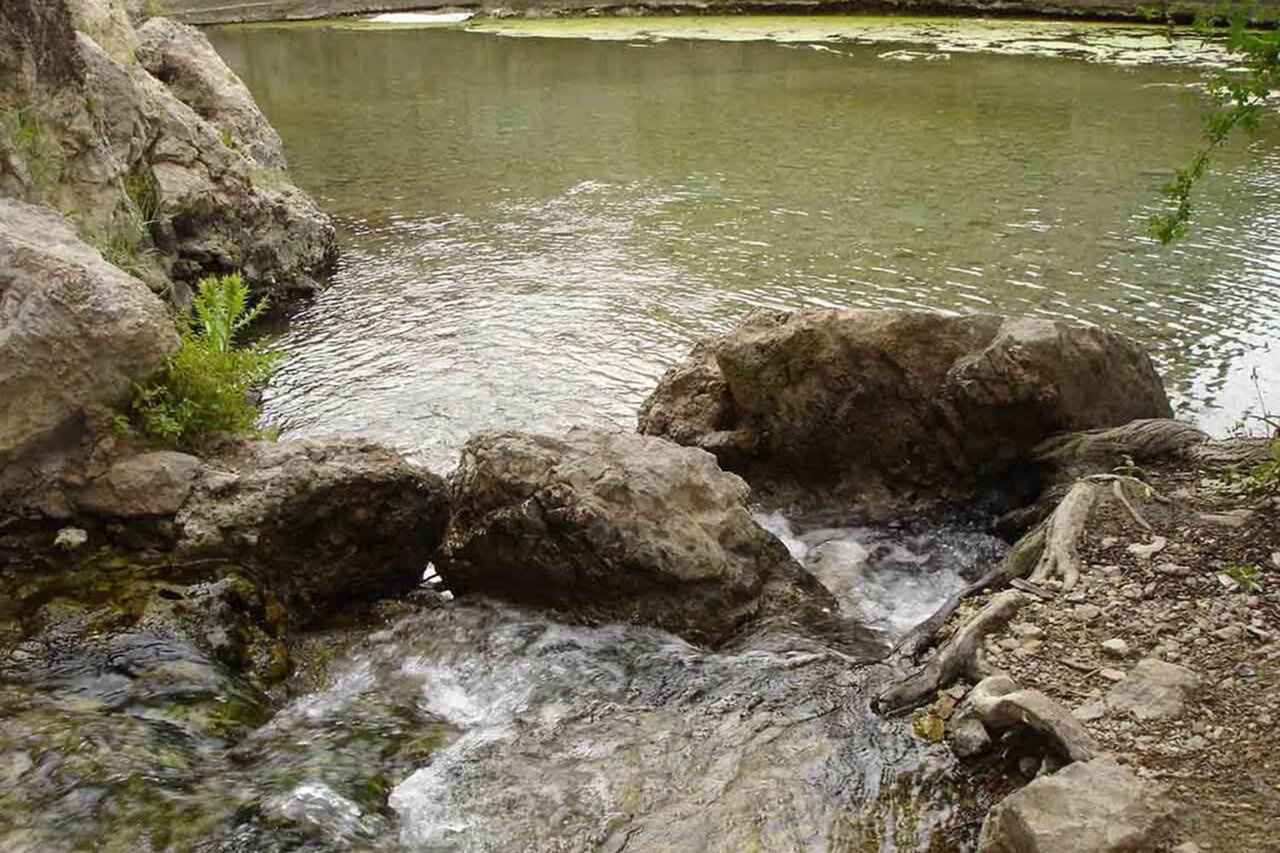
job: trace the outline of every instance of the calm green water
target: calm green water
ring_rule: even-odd
[[[1257,400],[1249,375],[1257,367],[1273,407],[1280,407],[1280,353],[1270,347],[1280,325],[1280,131],[1224,151],[1203,191],[1194,236],[1174,249],[1160,249],[1141,235],[1168,169],[1183,162],[1198,141],[1199,111],[1184,95],[1205,73],[1193,68],[935,48],[916,44],[787,41],[660,38],[520,38],[455,28],[380,31],[299,27],[215,29],[214,44],[245,80],[286,141],[295,178],[340,220],[346,252],[335,286],[296,318],[278,342],[288,356],[267,397],[267,415],[291,433],[358,430],[393,442],[444,468],[467,433],[496,425],[556,430],[573,423],[632,423],[639,401],[696,337],[730,326],[753,306],[862,305],[1033,313],[1105,323],[1149,344],[1186,412],[1223,431]],[[1072,48],[1057,35],[1040,54]],[[1130,60],[1147,48],[1130,39]]]

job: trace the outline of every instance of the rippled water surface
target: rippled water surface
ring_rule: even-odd
[[[213,30],[214,43],[245,80],[286,141],[295,178],[339,218],[346,253],[334,286],[296,319],[278,343],[289,355],[267,398],[267,414],[290,434],[351,429],[392,441],[440,468],[451,466],[458,442],[475,429],[498,426],[558,429],[574,423],[632,424],[637,404],[696,337],[730,326],[753,306],[860,305],[1027,312],[1104,323],[1149,344],[1184,407],[1213,429],[1226,429],[1257,399],[1248,374],[1257,366],[1274,405],[1280,405],[1280,353],[1268,348],[1280,324],[1280,130],[1225,150],[1204,187],[1194,234],[1174,249],[1160,249],[1141,235],[1167,171],[1185,160],[1199,140],[1199,109],[1184,97],[1217,57],[1150,31],[1117,33],[1062,25],[895,23],[851,29],[847,19],[794,19],[748,26],[741,21],[536,22],[465,29],[236,28]]]

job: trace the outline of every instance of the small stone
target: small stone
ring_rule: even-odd
[[[1038,626],[1033,623],[1013,623],[1010,627],[1010,631],[1016,636],[1023,639],[1042,639],[1045,635],[1044,631]]]
[[[1126,713],[1139,722],[1157,719],[1176,719],[1183,714],[1187,700],[1200,690],[1200,678],[1194,671],[1182,666],[1154,659],[1146,659],[1139,662],[1123,680],[1108,691],[1106,701],[1108,708]],[[1206,638],[1197,638],[1197,643]]]
[[[1118,565],[1106,565],[1101,568],[1101,571],[1106,578],[1113,581],[1123,576],[1123,570]]]
[[[1073,617],[1078,621],[1085,622],[1090,622],[1097,618],[1101,613],[1100,608],[1092,604],[1079,604],[1074,607],[1072,613]]]
[[[1235,667],[1235,673],[1239,676],[1245,678],[1252,678],[1256,676],[1256,670],[1252,665],[1247,662],[1240,662]]]
[[[1276,551],[1271,553],[1271,562],[1276,568],[1280,569],[1280,551]]]
[[[953,752],[961,758],[971,757],[985,752],[991,746],[991,739],[984,725],[974,716],[969,715],[956,718],[947,728],[946,733],[947,740]]]
[[[1164,549],[1168,543],[1166,538],[1161,536],[1154,536],[1151,542],[1146,544],[1136,543],[1132,543],[1127,547],[1128,552],[1141,559],[1149,559]]]
[[[1171,853],[1202,853],[1202,848],[1193,841],[1187,841],[1173,848]]]
[[[1192,571],[1186,566],[1170,562],[1159,563],[1155,568],[1156,573],[1174,576],[1188,576]]]
[[[1186,741],[1185,746],[1188,751],[1200,751],[1208,747],[1208,742],[1205,738],[1199,735],[1194,735]]]
[[[1120,589],[1121,595],[1130,600],[1139,600],[1144,597],[1144,592],[1142,586],[1138,584],[1130,584]]]
[[[1126,641],[1120,638],[1111,638],[1101,643],[1101,647],[1104,653],[1112,657],[1119,658],[1125,658],[1129,656],[1130,652],[1130,648]]]
[[[1120,541],[1118,537],[1112,536],[1107,536],[1102,539],[1100,543],[1100,547],[1105,549],[1115,547]]]
[[[1075,709],[1072,713],[1078,719],[1084,722],[1088,722],[1100,719],[1105,715],[1105,707],[1104,703],[1098,700],[1093,700],[1082,705]]]
[[[1242,508],[1220,513],[1201,513],[1198,518],[1204,523],[1231,529],[1237,529],[1245,525],[1253,515],[1253,510]]]
[[[1102,677],[1113,682],[1118,682],[1123,681],[1126,677],[1126,672],[1112,668],[1104,668],[1099,671],[1099,673]]]
[[[1225,641],[1234,641],[1240,639],[1243,634],[1243,628],[1238,625],[1230,625],[1213,631],[1212,634],[1217,639]]]
[[[1240,586],[1239,582],[1234,578],[1224,573],[1220,573],[1215,576],[1222,587],[1228,591],[1233,592],[1238,590]]]
[[[88,533],[83,529],[75,527],[65,527],[58,530],[53,545],[63,551],[73,551],[85,545],[88,540]]]

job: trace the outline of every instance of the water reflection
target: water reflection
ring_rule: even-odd
[[[341,219],[347,251],[334,287],[298,316],[278,342],[288,358],[267,396],[267,413],[287,434],[342,430],[388,439],[437,467],[448,467],[467,433],[494,425],[556,430],[578,422],[630,425],[643,394],[696,337],[729,326],[753,306],[864,305],[1033,313],[1108,324],[1149,344],[1184,408],[1214,430],[1224,430],[1257,400],[1248,373],[1256,365],[1273,405],[1280,405],[1280,355],[1268,347],[1280,324],[1280,134],[1273,131],[1224,152],[1199,199],[1196,231],[1183,245],[1163,250],[1140,235],[1165,175],[1198,144],[1199,112],[1178,97],[1200,74],[1186,68],[1128,67],[1042,57],[958,53],[941,62],[902,62],[883,44],[820,45],[672,40],[643,43],[508,38],[456,30],[366,31],[236,29],[214,31],[215,44],[246,81],[286,140],[296,178]]]

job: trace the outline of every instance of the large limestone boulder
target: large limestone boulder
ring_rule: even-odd
[[[121,403],[128,398],[133,383],[155,371],[179,342],[173,321],[160,299],[143,283],[104,261],[100,253],[83,242],[68,221],[50,209],[0,198],[0,401],[0,496],[13,487],[32,469],[41,467],[45,455],[78,440],[88,411]],[[4,503],[11,508],[16,501],[11,492]]]
[[[138,29],[137,58],[150,74],[165,84],[177,98],[218,129],[233,148],[239,148],[264,169],[283,170],[286,164],[282,141],[260,110],[246,87],[226,65],[201,31],[165,18],[151,18]]]
[[[713,451],[724,464],[760,482],[859,495],[941,495],[968,492],[1006,477],[1048,435],[1171,414],[1162,384],[1148,357],[1136,344],[1105,330],[1034,318],[1006,318],[990,315],[953,316],[923,311],[852,310],[756,311],[736,330],[697,345],[688,359],[668,372],[640,411],[640,431]]]
[[[225,559],[252,567],[273,595],[284,602],[298,622],[343,601],[405,592],[421,582],[428,560],[441,540],[449,514],[447,487],[441,478],[409,464],[396,452],[361,438],[334,437],[282,442],[250,442],[236,446],[206,463],[176,517],[180,554]]]
[[[19,150],[0,144],[0,192],[74,212],[84,235],[113,254],[113,261],[145,272],[157,285],[166,277],[188,282],[208,273],[241,270],[254,289],[279,301],[300,292],[312,292],[336,261],[336,245],[331,221],[286,176],[279,141],[244,88],[199,33],[153,18],[144,39],[133,29],[125,4],[117,0],[6,0],[0,10],[0,110],[22,114],[32,141]]]
[[[1141,780],[1109,758],[1074,763],[1054,774],[1040,777],[1003,800],[989,811],[983,824],[979,844],[980,853],[1134,853],[1164,849],[1171,823],[1171,807],[1159,785]]]
[[[456,593],[485,593],[509,600],[552,608],[569,618],[587,621],[624,621],[660,627],[699,642],[719,643],[752,618],[777,614],[814,614],[837,606],[828,593],[792,559],[783,543],[757,525],[746,508],[748,488],[740,478],[719,469],[712,455],[654,438],[613,432],[578,429],[556,438],[507,431],[482,434],[467,442],[451,482],[455,510],[436,565],[446,584]]]

